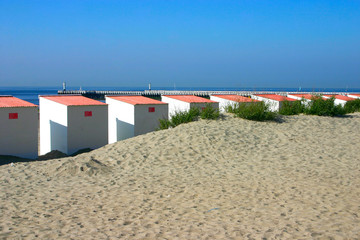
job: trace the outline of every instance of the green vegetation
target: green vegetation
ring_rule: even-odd
[[[200,113],[200,110],[197,108],[192,108],[188,111],[178,112],[173,115],[171,119],[171,126],[174,127],[183,123],[187,123],[189,122],[196,121],[197,120]]]
[[[200,112],[200,117],[203,119],[210,119],[214,120],[219,118],[220,116],[219,110],[212,107],[211,104],[207,104],[205,108]]]
[[[275,120],[276,119],[278,114],[275,112],[271,112],[269,109],[269,105],[268,105],[263,102],[254,102],[252,103],[239,103],[234,105],[230,105],[226,107],[225,106],[225,111],[231,113],[233,113],[238,117],[250,120],[261,121]]]
[[[329,116],[342,116],[348,113],[359,112],[360,110],[360,99],[349,101],[343,106],[334,104],[335,98],[324,99],[320,96],[314,96],[311,101],[305,104],[305,99],[294,101],[284,101],[279,112],[274,112],[270,111],[269,106],[263,102],[243,103],[239,103],[232,105],[225,106],[225,111],[233,114],[238,117],[250,120],[259,121],[267,121],[276,120],[279,114],[282,115],[295,115],[303,113],[308,115]],[[191,108],[189,111],[177,112],[172,116],[171,120],[161,119],[159,123],[159,129],[166,129],[171,127],[175,127],[183,123],[186,123],[198,120],[199,118],[204,119],[218,119],[220,116],[219,110],[212,108],[209,103],[205,108],[201,110],[198,108]]]
[[[170,121],[167,119],[160,119],[159,122],[159,126],[158,130],[167,129],[171,127],[172,127],[171,121]]]
[[[320,96],[314,96],[310,102],[306,103],[305,99],[294,101],[284,101],[281,108],[278,113],[270,112],[268,106],[262,102],[260,103],[251,103],[253,104],[240,103],[233,105],[226,106],[224,111],[235,114],[235,116],[250,120],[260,121],[273,120],[277,118],[278,114],[283,115],[294,115],[303,113],[308,115],[329,116],[342,116],[348,113],[359,112],[360,110],[360,99],[356,99],[348,102],[344,106],[340,105],[334,105],[335,98],[324,99]]]
[[[159,130],[166,129],[175,127],[183,123],[186,123],[198,120],[199,118],[204,119],[218,119],[220,115],[219,111],[216,109],[212,108],[211,104],[207,104],[205,108],[201,110],[198,108],[192,108],[188,111],[181,111],[177,112],[172,116],[170,120],[166,119],[160,119],[159,122]]]
[[[282,104],[282,106],[279,111],[279,114],[284,115],[296,115],[304,112],[305,107],[304,104],[304,100],[298,100],[294,101],[284,101]]]
[[[349,113],[360,112],[360,99],[354,99],[356,100],[349,101],[346,103],[344,107],[346,112]]]
[[[334,102],[335,98],[332,97],[326,100],[320,97],[314,97],[305,108],[304,111],[305,114],[323,116],[341,116],[346,114],[347,113],[344,108],[340,105],[335,105]]]

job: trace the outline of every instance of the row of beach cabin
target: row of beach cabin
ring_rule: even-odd
[[[160,101],[141,96],[106,96],[105,103],[81,96],[54,95],[50,96],[39,96],[39,112],[38,106],[12,96],[0,96],[0,155],[9,155],[27,158],[37,158],[38,154],[43,155],[52,151],[57,150],[70,155],[84,148],[96,149],[105,145],[153,131],[158,128],[159,120],[170,118],[176,112],[188,110],[193,107],[203,109],[209,104],[214,108],[223,111],[227,105],[240,102],[249,103],[263,101],[270,105],[272,111],[278,111],[284,101],[294,101],[298,99],[305,99],[310,100],[314,95],[306,94],[290,94],[286,97],[274,94],[265,94],[261,95],[252,95],[251,98],[237,95],[210,95],[211,100],[191,95],[164,95]],[[360,94],[352,94],[347,96],[335,95],[335,104],[343,104],[356,98],[360,98]],[[328,99],[331,95],[324,95]]]

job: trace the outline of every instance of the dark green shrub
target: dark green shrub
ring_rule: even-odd
[[[345,104],[344,108],[345,108],[346,113],[350,113],[359,112],[360,110],[360,99],[354,99],[356,100],[349,101]]]
[[[224,111],[225,109],[225,112],[231,113],[235,113],[238,108],[239,108],[239,104],[234,104],[236,105],[228,104],[230,105],[225,106]]]
[[[345,108],[340,105],[335,105],[334,102],[335,98],[333,97],[326,99],[326,100],[320,97],[314,97],[305,109],[305,111],[304,111],[306,114],[322,116],[339,116],[347,114]]]
[[[207,104],[205,108],[201,110],[200,117],[203,119],[210,119],[214,120],[219,118],[220,114],[218,109],[213,108],[211,104]]]
[[[284,115],[296,115],[304,112],[304,105],[302,100],[297,100],[295,101],[286,101],[282,102],[282,105],[279,111],[279,114]]]
[[[225,111],[232,113],[233,113],[238,117],[250,120],[260,121],[275,120],[277,116],[277,113],[269,111],[269,106],[263,102],[255,102],[253,103],[241,103],[225,107]]]
[[[172,127],[171,124],[171,122],[167,119],[160,119],[159,122],[159,130],[167,129],[171,127]]]
[[[188,113],[188,118],[191,120],[188,122],[193,121],[197,120],[200,114],[201,110],[199,108],[195,107],[191,108],[190,109],[187,113]]]
[[[192,108],[191,107],[189,111],[181,111],[177,112],[172,116],[170,120],[164,119],[160,119],[159,122],[159,130],[171,128],[169,127],[175,127],[183,123],[186,123],[198,120],[199,116],[203,119],[215,119],[219,118],[220,115],[218,110],[213,108],[212,107],[211,105],[207,105],[202,111],[198,108]]]
[[[171,121],[171,126],[174,127],[180,124],[185,123],[191,122],[197,120],[200,113],[200,110],[197,108],[192,108],[188,111],[184,111],[176,112],[171,118],[170,123]]]

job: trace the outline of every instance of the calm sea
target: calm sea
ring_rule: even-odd
[[[295,92],[299,91],[304,92],[360,92],[360,88],[351,88],[347,89],[341,88],[284,88],[216,88],[212,87],[208,88],[192,87],[173,88],[165,87],[160,88],[152,88],[152,90],[177,90],[200,91],[259,91],[270,91],[291,92]],[[56,95],[58,90],[61,90],[61,87],[0,87],[0,95],[10,95],[38,105],[39,104],[38,95]],[[105,90],[112,91],[110,90],[119,91],[141,91],[146,90],[146,88],[132,87],[83,87],[82,90]],[[73,87],[68,87],[67,90],[79,90],[79,88]]]

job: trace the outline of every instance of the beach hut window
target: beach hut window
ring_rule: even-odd
[[[149,107],[149,112],[155,112],[155,107]]]
[[[18,119],[18,113],[9,113],[9,119]]]
[[[85,111],[85,115],[84,113],[85,117],[92,117],[92,111]]]

